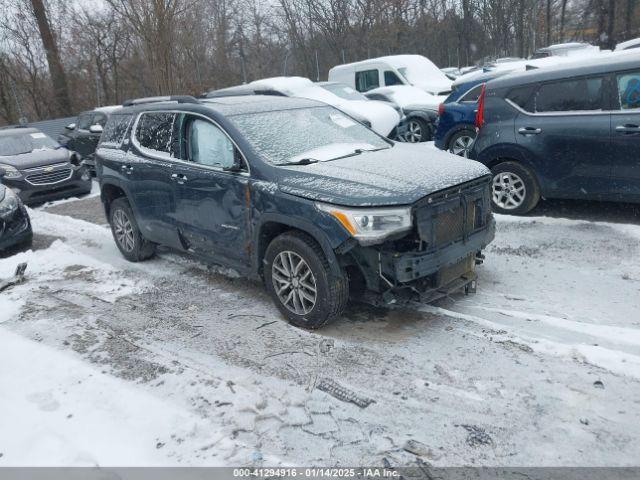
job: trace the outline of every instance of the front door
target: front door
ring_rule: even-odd
[[[250,238],[247,205],[249,197],[249,187],[247,166],[238,150],[224,131],[214,123],[204,118],[186,114],[181,117],[182,161],[174,165],[173,181],[176,193],[176,217],[180,234],[189,249],[203,256],[232,265],[243,267],[249,265],[250,255],[247,242]],[[243,166],[240,171],[230,171],[237,163]]]
[[[615,79],[619,112],[615,112],[612,116],[611,122],[613,149],[613,156],[612,193],[625,199],[640,201],[640,70],[619,73]]]
[[[529,107],[533,114],[520,113],[515,122],[515,134],[518,142],[531,156],[531,160],[536,166],[537,173],[543,180],[546,191],[555,197],[578,198],[598,198],[609,193],[612,166],[610,132],[610,115],[607,111],[608,107],[607,83],[604,77],[570,79],[542,84],[534,95]]]

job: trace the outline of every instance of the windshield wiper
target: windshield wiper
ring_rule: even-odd
[[[278,164],[279,165],[287,165],[285,166],[292,165],[308,165],[316,163],[320,162],[319,161],[319,160],[311,158],[303,158],[298,160],[286,162]]]
[[[354,156],[361,154],[365,152],[373,152],[386,149],[392,147],[380,147],[382,148],[368,149],[356,149],[352,152],[344,155],[332,158],[326,161],[332,161],[334,160],[346,158]]]

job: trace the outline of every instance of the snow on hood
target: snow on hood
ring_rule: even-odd
[[[12,166],[19,170],[38,167],[69,161],[69,150],[62,148],[57,149],[37,149],[27,153],[10,156],[0,156],[0,163]]]
[[[489,170],[480,163],[462,158],[418,144],[395,143],[393,148],[372,152],[366,152],[355,156],[303,166],[275,167],[288,171],[280,176],[278,183],[281,191],[294,195],[319,201],[348,206],[382,206],[411,204],[427,195],[490,174]]]
[[[379,93],[391,98],[393,102],[403,109],[415,105],[420,105],[437,110],[439,104],[445,100],[446,96],[435,95],[428,93],[422,89],[408,85],[399,85],[395,86],[381,87],[369,91],[366,93]]]
[[[335,107],[358,119],[370,122],[372,129],[381,135],[386,137],[396,127],[400,120],[398,113],[391,107],[381,102],[362,100],[349,100],[342,98],[315,84],[311,80],[301,77],[273,77],[250,82],[251,86],[275,90],[294,97],[305,98],[322,102]]]
[[[396,55],[394,56],[382,57],[380,60],[386,61],[400,72],[412,85],[422,89],[429,93],[438,94],[446,92],[450,92],[452,82],[436,65],[427,58],[421,55]]]

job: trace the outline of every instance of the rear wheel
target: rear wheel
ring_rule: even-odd
[[[126,259],[133,262],[143,261],[153,256],[155,252],[155,245],[144,238],[140,231],[130,206],[126,198],[122,197],[114,200],[109,207],[109,219],[113,236],[119,250]]]
[[[318,329],[341,314],[348,300],[348,283],[346,275],[342,272],[337,278],[332,273],[322,250],[316,241],[305,233],[293,231],[280,235],[273,240],[266,251],[264,277],[265,286],[279,309],[291,324],[308,329]]]
[[[493,175],[492,186],[492,206],[494,211],[498,213],[521,215],[526,213],[533,209],[537,204],[540,198],[540,191],[536,179],[529,169],[516,162],[509,161],[497,165],[491,169]]]
[[[449,145],[449,152],[456,155],[461,156],[468,158],[470,152],[476,135],[474,131],[468,130],[462,130],[453,135],[450,140]]]

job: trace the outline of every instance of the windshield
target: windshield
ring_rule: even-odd
[[[353,153],[357,150],[372,150],[384,148],[390,148],[390,144],[366,127],[334,108],[329,106],[325,107],[305,108],[236,115],[231,117],[232,121],[251,144],[266,160],[275,165],[281,165],[304,158],[312,160],[325,161]]]
[[[322,84],[321,87],[338,96],[344,99],[349,100],[369,100],[365,96],[351,87],[347,85],[343,84]]]
[[[59,148],[59,144],[43,133],[39,132],[33,133],[0,136],[0,156],[11,156],[29,153],[35,150],[52,149]]]

